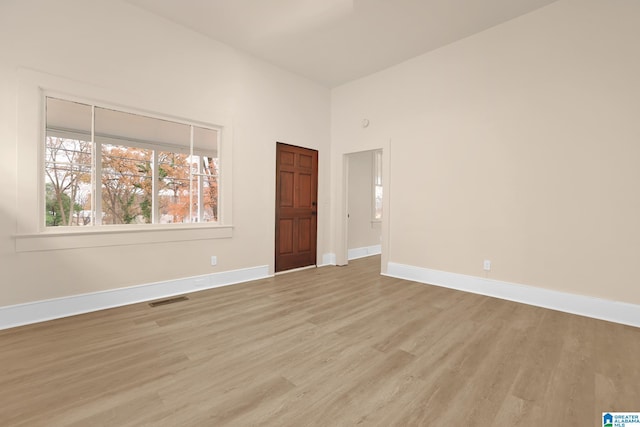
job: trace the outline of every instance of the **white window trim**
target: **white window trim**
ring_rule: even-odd
[[[17,251],[30,251],[123,245],[232,237],[232,204],[231,197],[232,175],[232,129],[231,120],[222,114],[215,114],[213,118],[210,111],[194,111],[182,112],[174,111],[175,107],[151,105],[149,100],[108,88],[100,87],[26,69],[20,69],[18,85],[17,128],[18,132],[17,153],[18,180],[17,185],[17,218],[15,240]],[[124,227],[112,225],[85,227],[78,230],[67,227],[61,230],[44,226],[44,162],[45,96],[60,97],[71,101],[88,102],[117,109],[121,111],[141,114],[157,118],[173,118],[178,122],[219,129],[219,145],[218,149],[220,185],[218,189],[218,223],[128,225]],[[129,109],[122,104],[137,106],[136,110]],[[186,120],[181,117],[186,115],[192,118]]]
[[[150,224],[143,226],[96,226],[87,231],[83,229],[79,231],[74,228],[66,227],[61,230],[54,230],[41,233],[16,235],[16,252],[23,252],[113,246],[199,240],[226,238],[232,237],[233,226],[209,225],[202,223],[198,224],[174,224],[170,226],[158,224]]]

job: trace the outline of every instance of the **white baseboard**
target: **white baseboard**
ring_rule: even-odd
[[[352,260],[369,256],[381,254],[381,245],[375,245],[373,246],[363,247],[351,249],[348,249],[348,260]]]
[[[386,276],[404,279],[498,298],[565,312],[633,326],[640,327],[640,305],[631,304],[575,294],[566,293],[547,289],[478,277],[429,269],[390,262],[388,264]]]
[[[137,303],[143,302],[225,286],[270,277],[267,265],[228,271],[205,275],[166,281],[92,293],[71,296],[10,306],[0,307],[0,330],[80,314]]]
[[[334,253],[324,253],[322,259],[322,264],[318,265],[318,267],[329,266],[335,266],[336,264],[336,254]]]

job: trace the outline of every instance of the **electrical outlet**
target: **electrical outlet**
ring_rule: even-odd
[[[217,256],[211,256],[211,266],[216,266],[217,264]]]
[[[490,271],[491,269],[491,261],[489,260],[484,260],[483,267],[484,270],[486,271]]]

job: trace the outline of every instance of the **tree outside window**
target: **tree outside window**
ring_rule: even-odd
[[[218,221],[218,131],[213,129],[55,98],[47,97],[46,101],[47,113],[45,144],[45,223],[47,227],[123,224],[174,224]]]

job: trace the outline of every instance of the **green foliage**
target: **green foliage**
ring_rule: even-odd
[[[145,219],[147,223],[151,223],[152,209],[152,204],[150,199],[148,198],[144,198],[140,204],[140,206],[141,212]]]
[[[122,220],[124,224],[129,224],[134,223],[137,216],[134,205],[135,199],[135,193],[131,193],[121,201],[122,216]]]
[[[72,204],[71,198],[65,193],[56,194],[54,187],[51,183],[46,183],[46,226],[55,226],[66,225],[66,221]],[[79,212],[82,210],[82,206],[78,204],[73,204],[73,208],[75,212]]]

